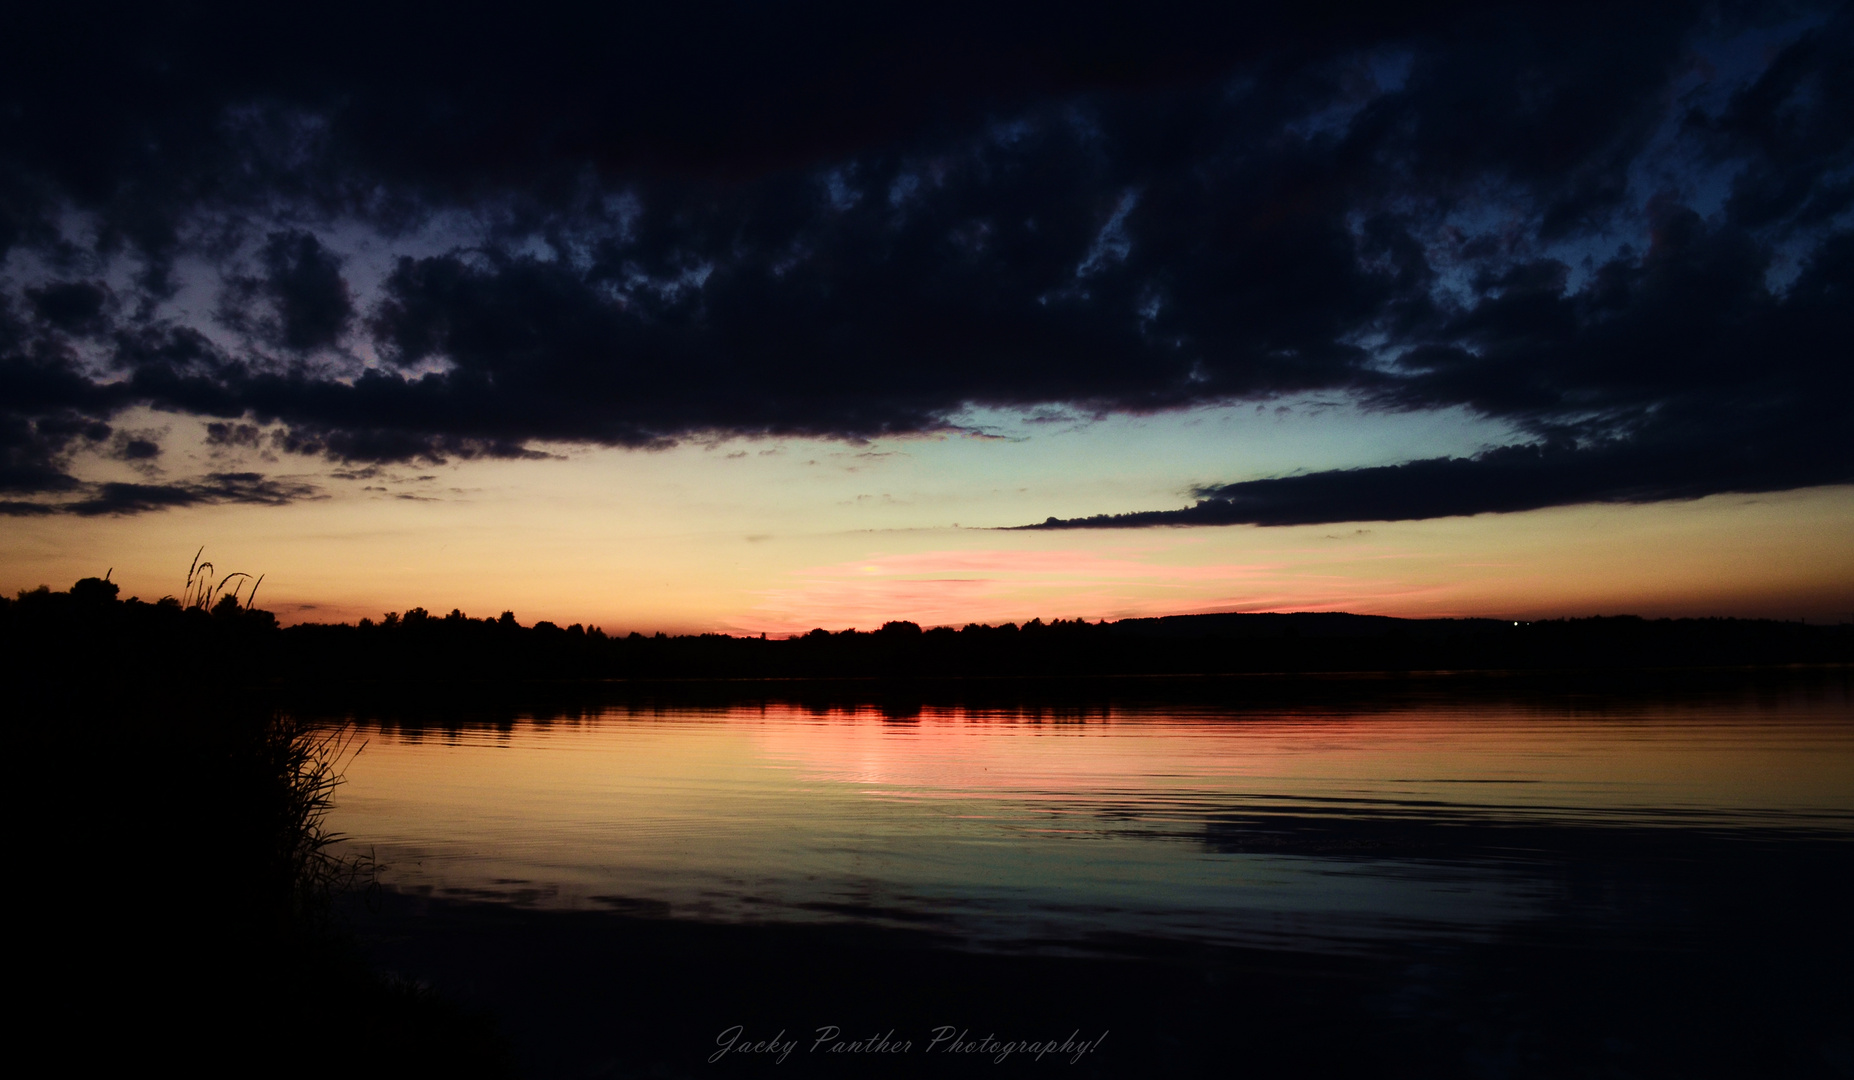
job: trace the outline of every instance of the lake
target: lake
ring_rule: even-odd
[[[631,956],[639,935],[670,935],[697,951],[796,933],[811,941],[906,942],[908,963],[1018,964],[1010,972],[1134,971],[1105,965],[1273,957],[1344,986],[1290,1019],[1305,1026],[1338,1009],[1354,1023],[1422,1031],[1424,1070],[1523,1076],[1525,1059],[1455,1054],[1463,1018],[1490,987],[1613,978],[1639,969],[1637,947],[1702,966],[1730,956],[1776,968],[1717,979],[1779,978],[1804,1000],[1824,1001],[1817,964],[1845,955],[1847,936],[1825,891],[1845,888],[1854,823],[1854,698],[1844,673],[1690,693],[1506,692],[1427,683],[1293,707],[1294,692],[1250,695],[1233,683],[1219,702],[928,704],[904,709],[757,699],[705,705],[631,701],[558,713],[414,724],[359,717],[365,748],[349,764],[331,825],[376,859],[399,963],[474,986],[465,953],[513,936],[622,925]],[[1805,1005],[1759,1037],[1756,1062],[1772,1068],[1771,1039],[1798,1075],[1839,1075],[1850,1057],[1845,1025],[1814,1021]],[[1660,1020],[1638,1017],[1634,1041],[1595,1031],[1559,1031],[1534,1016],[1527,1030],[1649,1075],[1669,1059]],[[702,1064],[701,1045],[630,1049],[672,1072]],[[1119,1058],[1079,1062],[1117,1074],[1150,1063],[1124,1024]],[[589,1049],[577,1057],[529,1053],[537,1072],[591,1072]],[[1592,964],[1567,974],[1537,956],[1570,941]],[[1157,1047],[1171,1014],[1127,1001]],[[727,1028],[720,1015],[687,1020],[685,1042]],[[1214,1071],[1217,1059],[1192,1051],[1167,1060]],[[516,1018],[516,1041],[548,1038]],[[737,1012],[761,999],[736,987]],[[830,974],[813,988],[833,1001]]]

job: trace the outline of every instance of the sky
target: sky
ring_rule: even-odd
[[[288,622],[347,620],[415,606],[642,631],[749,633],[1229,611],[1340,610],[1407,616],[1734,615],[1841,621],[1854,616],[1854,10],[1838,4],[852,4],[755,2],[555,8],[143,4],[108,13],[39,4],[0,43],[0,590],[105,573],[144,600],[179,591],[192,555],[266,577],[259,603]]]

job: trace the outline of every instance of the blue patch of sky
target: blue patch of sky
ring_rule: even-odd
[[[849,210],[858,204],[863,196],[860,190],[852,186],[845,168],[832,168],[824,172],[822,180],[827,200],[834,209],[840,212]]]
[[[1392,339],[1388,333],[1378,328],[1368,328],[1363,330],[1340,336],[1338,340],[1340,344],[1357,348],[1366,353],[1370,360],[1367,366],[1374,370],[1387,373],[1400,373],[1398,361],[1404,351],[1403,344]]]
[[[603,195],[600,206],[601,216],[608,227],[615,226],[607,235],[621,245],[634,242],[636,225],[643,212],[642,202],[633,191],[627,189]]]
[[[1701,141],[1689,118],[1716,118],[1725,112],[1734,98],[1763,76],[1778,53],[1827,21],[1825,12],[1817,12],[1771,24],[1737,28],[1729,34],[1701,38],[1692,44],[1692,62],[1670,86],[1669,106],[1655,132],[1630,165],[1625,213],[1616,216],[1605,230],[1538,246],[1539,254],[1558,259],[1571,268],[1570,289],[1580,289],[1593,269],[1626,252],[1647,249],[1651,224],[1647,208],[1655,198],[1672,198],[1715,224],[1720,223],[1734,183],[1745,167],[1742,160],[1720,156]],[[1795,278],[1817,237],[1792,235],[1780,223],[1763,230],[1774,254],[1766,276],[1767,288],[1780,295]]]
[[[1071,134],[1084,144],[1097,146],[1106,143],[1106,136],[1097,119],[1090,111],[1072,103],[1063,113],[1064,120]],[[1010,136],[1008,140],[994,134],[994,140],[999,146],[1009,147],[1024,138],[1032,130],[1029,122],[1015,121],[1009,126]]]
[[[1756,23],[1734,27],[1734,33],[1700,38],[1692,44],[1694,55],[1712,69],[1714,82],[1721,87],[1721,94],[1748,84],[1764,72],[1782,49],[1797,41],[1806,33],[1820,28],[1829,22],[1833,9],[1825,5],[1819,10],[1803,12],[1792,17],[1760,25]]]
[[[1373,409],[1346,393],[1322,393],[1218,404],[1157,413],[1091,415],[1078,410],[1049,407],[1030,410],[973,406],[950,418],[957,426],[990,438],[979,440],[954,438],[910,444],[910,455],[976,471],[1000,470],[1025,480],[1035,474],[1144,477],[1153,497],[1149,508],[1166,508],[1185,498],[1192,488],[1304,472],[1386,465],[1443,456],[1464,457],[1526,439],[1512,424],[1480,417],[1463,408],[1396,412]],[[1085,512],[1119,512],[1128,505],[1092,507]],[[1000,455],[994,448],[1008,444],[1016,448]]]
[[[1284,125],[1289,133],[1308,141],[1321,137],[1340,138],[1346,133],[1357,116],[1374,101],[1385,95],[1400,92],[1407,82],[1414,60],[1414,53],[1405,47],[1368,52],[1352,58],[1346,62],[1339,73],[1340,93],[1333,101]]]
[[[1364,62],[1379,93],[1398,93],[1406,86],[1414,61],[1414,51],[1406,48],[1373,51],[1366,56]]]
[[[1437,276],[1433,297],[1449,307],[1471,304],[1477,299],[1476,277],[1529,259],[1555,259],[1567,267],[1567,289],[1574,293],[1584,288],[1595,271],[1613,259],[1637,257],[1650,246],[1650,201],[1670,197],[1717,224],[1744,162],[1719,156],[1704,144],[1688,122],[1689,115],[1719,116],[1734,98],[1761,77],[1781,50],[1826,22],[1826,13],[1816,12],[1779,22],[1732,29],[1693,43],[1693,61],[1669,88],[1668,105],[1655,131],[1632,161],[1621,211],[1600,228],[1547,241],[1538,237],[1539,211],[1526,192],[1491,185],[1436,212],[1408,200],[1388,200],[1384,207],[1418,223],[1417,235]],[[1819,240],[1821,229],[1798,235],[1777,225],[1763,231],[1774,252],[1766,283],[1779,294],[1795,279]],[[1340,131],[1371,99],[1354,95],[1289,126],[1304,137]],[[1410,53],[1386,51],[1366,58],[1377,93],[1394,92],[1408,77]],[[1363,214],[1354,214],[1351,222],[1355,236],[1362,237]],[[1854,213],[1843,213],[1829,226],[1844,229]],[[1477,239],[1481,250],[1469,257],[1463,251]]]
[[[1136,310],[1139,320],[1141,333],[1146,334],[1164,307],[1164,297],[1154,287],[1148,286],[1138,303]]]
[[[995,122],[989,126],[989,138],[995,145],[1006,148],[1014,148],[1034,132],[1034,125],[1026,119],[1016,118],[1008,120]],[[1070,122],[1080,132],[1090,130],[1097,139],[1101,134],[1092,119],[1077,109],[1070,112]]]
[[[1140,196],[1139,189],[1128,189],[1122,194],[1110,216],[1098,232],[1081,262],[1076,266],[1075,275],[1079,278],[1089,276],[1103,269],[1111,263],[1125,262],[1131,250],[1131,242],[1124,227],[1127,216],[1137,206]]]
[[[917,194],[921,186],[921,177],[913,171],[907,171],[899,174],[891,184],[888,193],[888,200],[891,207],[900,208]]]

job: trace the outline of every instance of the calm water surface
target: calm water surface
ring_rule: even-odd
[[[365,748],[350,765],[331,824],[384,864],[381,883],[401,893],[717,921],[848,921],[939,930],[979,949],[1086,951],[1157,939],[1355,951],[1385,940],[1477,940],[1575,904],[1615,906],[1655,887],[1649,864],[1704,844],[1834,852],[1854,838],[1854,707],[1845,680],[1811,687],[1681,702],[1427,703],[1303,712],[1137,706],[1076,710],[930,708],[900,721],[872,709],[818,712],[783,703],[706,709],[616,707],[576,718],[432,729],[362,723]],[[1606,866],[1592,888],[1585,865]]]

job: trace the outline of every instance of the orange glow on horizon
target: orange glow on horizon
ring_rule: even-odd
[[[926,626],[1084,618],[1089,621],[1210,612],[1337,611],[1408,617],[1548,618],[1605,614],[1772,617],[1845,622],[1854,612],[1854,487],[1835,487],[1638,506],[1600,505],[1464,518],[1319,526],[1026,531],[938,526],[854,528],[863,510],[813,500],[799,487],[743,525],[736,501],[691,502],[685,491],[716,464],[691,451],[686,461],[615,457],[590,463],[496,462],[459,466],[483,491],[448,503],[343,498],[278,507],[198,507],[127,518],[14,520],[0,542],[0,588],[67,587],[113,567],[124,594],[150,600],[179,590],[188,560],[203,542],[220,567],[266,574],[261,603],[286,623],[352,621],[416,607],[488,618],[511,609],[522,622],[596,625],[609,632],[797,634],[910,620]],[[634,470],[619,477],[634,486],[594,483],[612,461]],[[685,467],[693,479],[672,484],[656,478]]]

